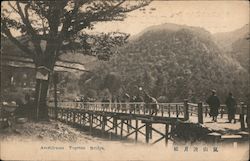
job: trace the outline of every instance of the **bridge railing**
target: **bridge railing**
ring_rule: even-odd
[[[188,116],[187,115],[187,120],[190,118],[188,117],[193,115],[198,117],[198,121],[199,123],[203,123],[203,114],[205,118],[206,117],[210,116],[209,114],[210,108],[208,104],[204,104],[200,102],[201,103],[196,104],[192,103],[186,103]],[[243,116],[247,114],[247,105],[242,102],[241,103],[236,105],[236,114],[243,115]],[[218,111],[221,118],[223,118],[224,114],[228,114],[228,109],[225,104],[221,104],[218,110]]]
[[[153,115],[165,117],[175,117],[179,118],[184,116],[184,104],[182,103],[157,103],[133,102],[118,102],[113,103],[107,102],[57,102],[57,106],[60,108],[79,109],[91,111],[103,111],[107,112],[126,113],[134,114],[149,115]],[[48,106],[50,107],[54,107],[56,103],[52,102],[48,102]]]
[[[228,110],[225,104],[224,104],[220,105],[220,106],[218,110],[221,118],[225,117],[224,116],[224,114],[228,114]],[[190,115],[194,114],[198,115],[198,104],[188,103],[189,104],[191,108],[190,113],[191,111]],[[208,104],[202,104],[202,110],[205,115],[205,117],[209,116],[209,112],[210,108]],[[240,114],[241,112],[242,106],[241,104],[237,104],[236,107],[236,114]],[[243,106],[246,107],[245,103]]]
[[[203,123],[203,117],[208,117],[209,111],[209,107],[207,104],[199,103],[197,104],[193,103],[189,103],[186,101],[182,102],[184,103],[158,103],[132,102],[117,102],[113,103],[109,102],[57,102],[57,107],[61,108],[74,109],[78,109],[92,111],[101,111],[119,113],[123,113],[145,115],[152,115],[164,117],[169,117],[184,118],[184,120],[189,120],[189,116],[193,116],[197,117],[199,123]],[[243,119],[246,114],[247,109],[245,104],[241,103],[241,104],[237,105],[236,112],[236,114],[240,114]],[[219,109],[219,112],[222,119],[223,115],[227,113],[227,110],[226,105],[221,105]],[[52,108],[56,106],[54,102],[48,102],[48,106]]]

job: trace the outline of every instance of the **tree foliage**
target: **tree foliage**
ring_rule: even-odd
[[[103,49],[104,44],[109,44],[98,57],[98,58],[107,60],[107,53],[110,54],[110,49],[114,44],[121,45],[128,36],[122,33],[118,33],[95,35],[90,36],[86,30],[93,29],[95,24],[99,22],[112,21],[119,21],[124,19],[127,13],[147,5],[151,2],[149,1],[135,1],[115,0],[107,1],[85,0],[37,1],[29,0],[25,1],[2,2],[1,23],[2,34],[7,37],[16,45],[34,60],[34,62],[38,65],[42,64],[52,68],[56,60],[60,53],[59,51],[65,47],[67,49],[77,47],[83,49],[86,53],[95,55],[99,53],[98,46]],[[17,39],[12,33],[14,31],[18,31],[23,35],[27,35],[29,38],[33,46],[33,51]],[[46,41],[46,48],[42,50],[41,41]],[[90,43],[89,39],[95,40],[94,44]],[[93,50],[85,50],[90,48],[92,49]],[[92,48],[91,45],[96,47]]]
[[[121,21],[125,19],[127,13],[148,5],[150,0],[127,1],[125,0],[111,0],[107,1],[97,0],[46,0],[42,1],[28,0],[23,1],[6,1],[1,3],[1,36],[6,37],[13,43],[21,49],[25,55],[33,59],[33,61],[36,67],[44,66],[53,71],[55,64],[63,50],[79,50],[84,54],[95,56],[99,59],[108,60],[109,58],[115,51],[114,47],[124,44],[129,35],[119,32],[94,34],[90,34],[89,31],[93,29],[97,23],[109,21]],[[46,98],[48,89],[49,81],[37,80],[36,91],[36,101],[39,108],[39,114],[41,118],[47,117],[48,113],[46,106]],[[12,33],[18,33],[21,35],[21,39],[17,37]]]

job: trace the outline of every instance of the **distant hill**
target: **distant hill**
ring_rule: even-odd
[[[240,63],[244,68],[249,70],[249,66],[250,48],[250,43],[247,39],[250,35],[249,28],[249,24],[246,24],[241,28],[231,32],[222,33],[218,33],[213,35],[216,43],[217,43],[219,48],[226,54],[229,55],[235,59],[240,62]]]
[[[249,32],[249,24],[247,24],[242,27],[233,31],[229,32],[227,32],[217,33],[213,35],[214,38],[216,43],[218,43],[218,46],[225,51],[231,51],[233,50],[232,46],[234,42],[238,41],[239,39],[246,38],[248,36]]]

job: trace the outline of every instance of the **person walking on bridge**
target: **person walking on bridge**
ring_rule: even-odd
[[[236,110],[236,102],[235,98],[234,98],[232,93],[230,91],[229,94],[226,100],[226,104],[228,111],[228,119],[230,124],[233,119],[235,124],[236,122],[235,116]]]
[[[211,120],[217,122],[218,110],[220,106],[220,101],[217,95],[216,96],[216,91],[214,90],[212,90],[212,94],[210,95],[206,101],[206,102],[210,107],[210,117],[211,115],[213,119]]]

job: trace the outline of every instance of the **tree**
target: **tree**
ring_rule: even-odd
[[[122,85],[121,84],[121,79],[119,75],[115,73],[109,73],[109,75],[108,73],[104,79],[104,83],[103,86],[104,90],[106,87],[110,92],[112,96],[116,95],[118,92],[120,88],[121,90]]]
[[[62,50],[80,50],[85,54],[96,56],[100,59],[107,60],[113,52],[112,47],[123,44],[128,37],[128,35],[121,33],[102,33],[98,35],[91,35],[87,31],[93,29],[95,24],[99,22],[112,21],[120,21],[125,19],[127,13],[148,5],[151,1],[147,0],[133,1],[119,0],[101,1],[93,0],[62,0],[58,1],[54,0],[48,1],[38,1],[27,0],[23,1],[1,2],[1,36],[7,37],[10,41],[20,48],[26,55],[33,59],[36,69],[41,66],[46,67],[52,73],[56,62]],[[46,99],[49,82],[48,80],[41,80],[37,79],[36,86],[36,103],[39,107],[37,111],[39,119],[44,119],[48,117],[48,110],[46,106]],[[23,43],[18,38],[13,35],[13,31],[17,31],[21,33],[22,36],[26,36],[29,40],[29,44],[28,46]]]

